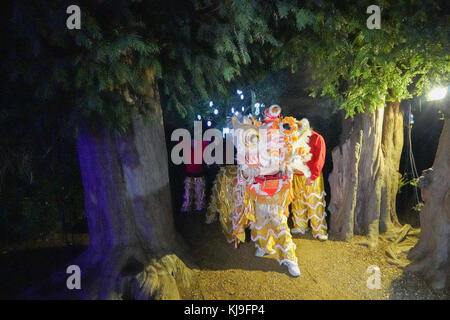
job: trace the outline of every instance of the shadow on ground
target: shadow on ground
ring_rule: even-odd
[[[449,292],[441,291],[437,292],[430,289],[425,282],[415,275],[404,271],[391,263],[386,255],[387,244],[382,244],[374,250],[357,244],[363,239],[356,238],[351,242],[337,242],[333,241],[321,242],[314,240],[310,234],[293,238],[297,246],[296,250],[302,275],[298,278],[292,278],[284,266],[280,266],[277,261],[271,258],[259,258],[254,256],[255,248],[253,243],[249,241],[235,249],[233,245],[227,243],[217,222],[210,225],[203,224],[204,216],[200,214],[193,214],[179,217],[178,229],[187,244],[189,261],[184,261],[195,270],[191,288],[181,290],[182,299],[279,299],[283,300],[292,299],[450,299]],[[33,247],[16,248],[0,251],[0,299],[13,299],[33,285],[47,278],[56,271],[66,268],[72,259],[79,255],[86,247],[85,245],[68,247],[61,241]],[[377,265],[381,271],[381,288],[372,290],[367,287],[367,267]]]
[[[59,244],[60,246],[41,248],[19,249],[7,251],[3,250],[0,254],[0,300],[7,299],[15,299],[26,290],[37,283],[47,278],[55,272],[62,269],[66,269],[71,260],[85,250],[86,246],[79,246],[69,247]]]
[[[363,240],[357,237],[351,242],[339,242],[333,241],[321,242],[314,240],[310,234],[293,238],[297,246],[296,250],[302,275],[298,278],[292,278],[284,266],[280,266],[277,261],[269,257],[259,258],[254,256],[255,248],[252,242],[241,244],[238,249],[226,242],[217,222],[207,226],[203,221],[204,215],[193,214],[180,217],[180,230],[191,249],[191,256],[195,265],[195,277],[192,287],[182,293],[182,297],[186,299],[341,299],[449,299],[447,294],[430,290],[425,283],[413,274],[407,273],[391,263],[386,255],[387,243],[381,243],[375,250],[359,245]],[[381,269],[381,289],[368,289],[367,280],[370,275],[367,271],[368,267],[375,265]]]
[[[392,292],[389,298],[394,300],[403,299],[414,300],[419,299],[435,299],[446,300],[450,299],[450,290],[434,290],[428,286],[424,280],[417,276],[407,271],[405,271],[401,276],[393,280],[391,284]]]

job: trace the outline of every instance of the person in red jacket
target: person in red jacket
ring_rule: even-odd
[[[197,141],[201,147],[202,157],[202,163],[194,164],[194,140],[191,140],[191,160],[189,164],[185,164],[185,172],[186,176],[184,182],[184,189],[183,202],[181,208],[181,212],[186,213],[190,212],[192,209],[192,205],[194,205],[196,211],[199,212],[204,210],[205,204],[205,170],[203,162],[203,153],[205,149],[209,142],[203,141]]]
[[[326,208],[324,185],[322,170],[325,161],[326,149],[325,143],[323,137],[318,133],[311,129],[307,120],[302,119],[304,134],[307,138],[306,142],[309,148],[308,152],[311,154],[311,159],[307,162],[303,172],[295,172],[293,179],[293,193],[294,197],[292,205],[292,215],[294,227],[291,231],[292,234],[303,234],[307,231],[308,221],[311,225],[313,237],[322,241],[328,240],[325,206]]]

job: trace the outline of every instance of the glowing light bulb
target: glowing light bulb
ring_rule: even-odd
[[[213,111],[216,116],[219,112],[218,109],[214,109],[214,111]]]
[[[234,113],[235,112],[234,108],[235,107],[231,108],[231,112]]]
[[[244,100],[244,95],[242,93],[240,96],[241,100]]]
[[[237,92],[238,95],[241,95],[242,93],[242,91],[238,89]]]
[[[245,107],[244,106],[241,108],[242,112],[244,112],[245,111]]]
[[[213,105],[213,101],[210,101],[209,104],[210,107],[214,106]]]
[[[197,115],[197,119],[200,120],[201,120],[201,115]]]
[[[447,88],[434,88],[427,94],[428,99],[433,101],[435,100],[439,100],[443,99],[446,95],[447,93]]]
[[[212,124],[211,121],[207,121],[207,126],[210,127],[211,127]]]

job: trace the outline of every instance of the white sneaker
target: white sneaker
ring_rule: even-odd
[[[288,261],[284,263],[288,268],[289,273],[294,277],[299,277],[301,274],[300,270],[297,263],[295,263],[291,261]]]
[[[263,256],[268,254],[271,255],[275,254],[276,252],[277,251],[266,252],[263,250],[259,248],[258,247],[255,253],[255,256],[259,257],[263,257]]]
[[[255,255],[255,256],[260,257],[262,257],[266,254],[265,251],[259,248],[257,248]]]
[[[305,234],[305,231],[302,230],[298,228],[293,228],[290,230],[291,234]]]
[[[316,238],[321,241],[325,241],[328,240],[328,235],[318,234]]]

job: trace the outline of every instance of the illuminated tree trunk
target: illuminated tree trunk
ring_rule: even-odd
[[[177,256],[180,250],[174,226],[169,185],[168,163],[162,115],[156,83],[149,93],[149,101],[154,109],[153,121],[146,121],[139,115],[133,115],[131,128],[124,134],[120,136],[101,126],[94,128],[83,128],[79,131],[77,146],[84,190],[85,206],[89,230],[90,242],[88,250],[72,263],[80,266],[82,274],[82,289],[71,291],[66,289],[65,274],[54,275],[51,292],[35,292],[35,296],[52,297],[53,292],[57,292],[57,298],[105,299],[179,299],[178,284],[188,284],[190,272]]]
[[[376,246],[379,234],[384,233],[388,238],[395,237],[400,227],[396,213],[396,197],[400,175],[398,171],[403,144],[403,115],[399,107],[399,102],[389,103],[383,108],[379,108],[373,112],[367,112],[357,115],[352,119],[344,119],[343,143],[332,151],[333,169],[329,179],[331,188],[330,215],[330,236],[337,240],[350,240],[355,234],[368,236],[368,246]]]
[[[408,258],[413,261],[407,268],[411,271],[421,274],[430,284],[433,288],[440,289],[450,285],[450,178],[450,120],[446,119],[439,141],[438,148],[432,168],[424,171],[420,177],[419,184],[424,202],[424,206],[420,213],[420,223],[421,227],[420,238],[417,244],[408,254]]]

